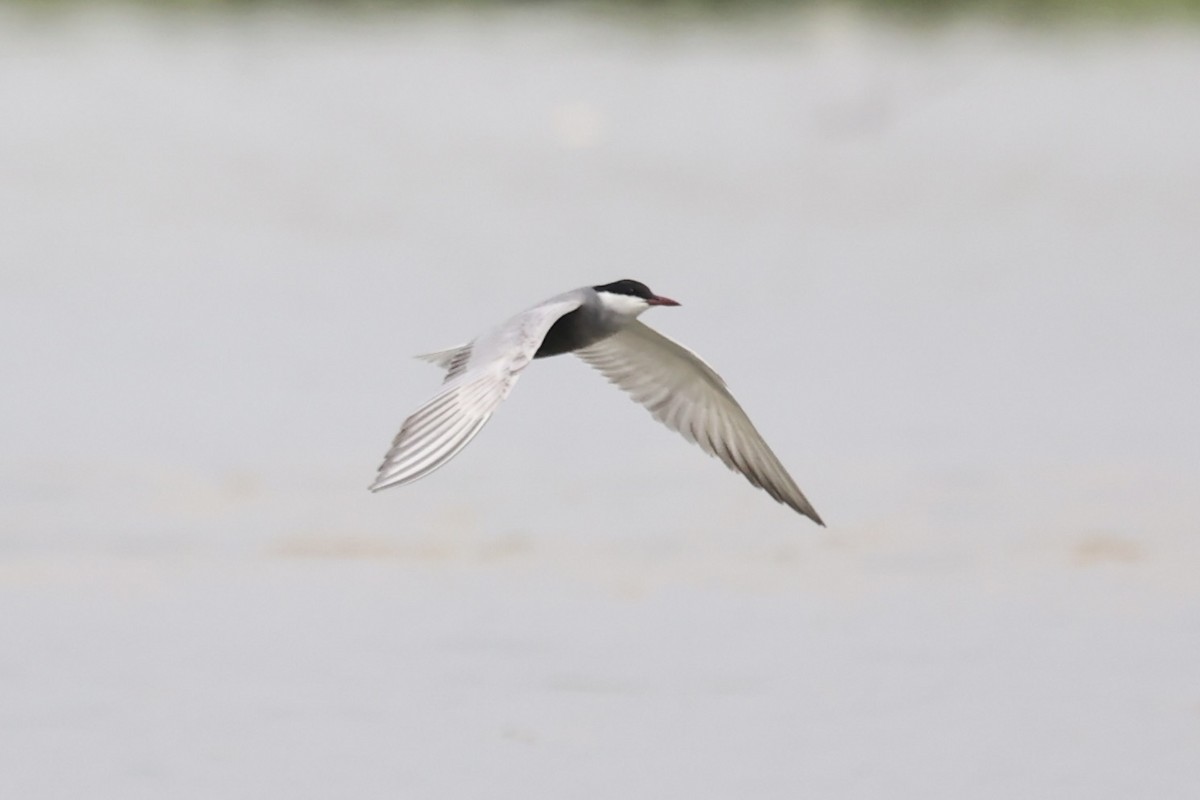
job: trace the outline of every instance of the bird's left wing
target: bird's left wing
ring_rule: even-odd
[[[655,418],[744,476],[751,484],[764,490],[773,498],[822,525],[821,519],[753,425],[718,374],[694,353],[638,321],[633,321],[611,336],[589,347],[576,351],[577,355],[648,409]]]
[[[418,480],[444,465],[467,445],[508,395],[523,369],[529,364],[553,324],[565,314],[579,307],[583,301],[578,297],[564,297],[552,300],[521,313],[460,349],[441,391],[406,419],[379,469],[378,475],[369,488],[373,491]]]

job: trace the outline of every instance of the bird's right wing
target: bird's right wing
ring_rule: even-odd
[[[821,519],[729,391],[721,377],[693,352],[640,322],[634,320],[612,336],[575,353],[650,411],[655,418],[720,460],[775,499],[824,526]]]
[[[418,480],[444,465],[470,442],[509,393],[524,368],[529,364],[554,322],[582,304],[582,298],[571,297],[552,300],[521,313],[464,347],[431,355],[430,360],[450,369],[442,388],[434,397],[406,419],[379,469],[377,477],[369,488],[373,491]]]

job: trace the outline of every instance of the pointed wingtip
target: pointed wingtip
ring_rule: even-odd
[[[827,526],[812,506],[805,503],[804,506],[793,505],[789,503],[793,509],[819,526],[823,528]]]

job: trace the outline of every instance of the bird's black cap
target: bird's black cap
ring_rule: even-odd
[[[593,289],[598,292],[606,292],[612,294],[618,294],[634,296],[649,300],[655,298],[654,293],[644,284],[638,281],[629,279],[624,279],[609,284],[594,286]]]

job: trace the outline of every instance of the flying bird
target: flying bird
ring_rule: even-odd
[[[646,285],[631,279],[576,289],[551,298],[515,316],[463,346],[417,356],[447,370],[441,391],[405,420],[369,489],[373,491],[414,482],[448,463],[480,431],[532,360],[573,352],[648,409],[655,418],[724,463],[775,499],[821,525],[825,524],[750,421],[719,375],[694,353],[637,320],[650,307],[679,306],[676,301],[654,294]]]

